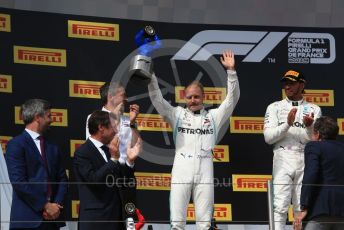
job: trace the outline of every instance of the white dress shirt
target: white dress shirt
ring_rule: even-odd
[[[96,147],[100,153],[103,158],[104,158],[105,162],[108,162],[107,156],[106,155],[102,148],[101,148],[104,144],[97,140],[91,137],[89,137],[89,139]]]
[[[41,136],[40,134],[36,132],[29,129],[25,128],[25,131],[29,133],[29,134],[33,140],[40,153],[41,154],[42,154],[41,150],[39,137]]]

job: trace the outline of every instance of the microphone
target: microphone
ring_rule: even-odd
[[[130,177],[128,178],[123,177],[123,184],[121,188],[120,186],[120,192],[122,204],[122,214],[126,224],[126,229],[129,230],[135,230],[135,225],[134,221],[137,220],[136,211],[136,184],[132,185],[131,184],[131,180],[135,179]]]
[[[126,229],[129,230],[135,230],[135,226],[134,219],[136,207],[135,204],[127,200],[127,202],[124,207],[125,213]]]

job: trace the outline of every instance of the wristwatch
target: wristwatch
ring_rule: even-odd
[[[137,129],[137,123],[135,122],[130,122],[130,127],[136,129]]]

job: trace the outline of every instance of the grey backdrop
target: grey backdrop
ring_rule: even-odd
[[[133,19],[152,21],[171,22],[213,24],[246,25],[287,26],[316,27],[344,27],[344,0],[0,0],[0,7],[28,10],[48,12],[93,16]]]

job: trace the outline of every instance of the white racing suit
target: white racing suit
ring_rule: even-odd
[[[284,228],[291,199],[293,206],[295,212],[300,210],[300,201],[301,187],[304,170],[304,148],[306,143],[310,141],[313,128],[313,123],[310,127],[306,127],[303,123],[303,116],[314,114],[314,120],[321,116],[321,111],[319,106],[306,102],[304,99],[300,101],[292,101],[287,98],[286,99],[270,104],[267,109],[265,116],[264,129],[264,134],[265,142],[269,144],[273,144],[273,150],[274,154],[273,159],[273,183],[274,205],[274,212],[275,230],[282,230]],[[289,126],[287,122],[287,118],[290,111],[294,106],[297,110],[295,120],[292,126]]]
[[[225,99],[217,109],[212,109],[208,111],[202,109],[198,114],[180,106],[174,107],[164,100],[158,85],[157,79],[154,74],[148,87],[151,100],[156,109],[173,128],[173,135],[176,148],[174,162],[172,172],[172,178],[170,198],[170,208],[172,229],[185,229],[187,210],[191,194],[193,198],[195,208],[197,229],[200,230],[209,230],[213,213],[214,198],[213,159],[212,151],[216,142],[218,132],[223,123],[227,121],[232,113],[238,101],[240,92],[236,71],[228,71],[227,95]]]

